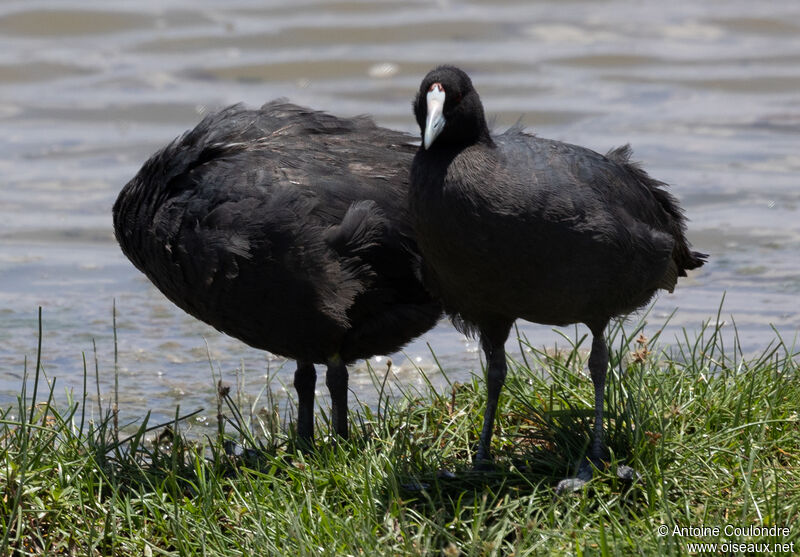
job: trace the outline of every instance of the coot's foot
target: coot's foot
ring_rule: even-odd
[[[633,483],[642,480],[642,475],[630,466],[625,465],[621,465],[617,467],[616,475],[619,479],[629,483]]]
[[[495,471],[496,467],[491,457],[487,458],[480,458],[476,457],[473,461],[473,470],[476,471],[486,472]]]
[[[492,471],[496,469],[493,460],[493,458],[485,443],[481,439],[475,449],[474,447],[473,466],[473,471]]]
[[[556,493],[558,494],[575,492],[581,490],[586,483],[591,479],[593,474],[591,461],[588,459],[583,459],[580,465],[576,476],[572,478],[567,478],[559,482],[556,488]]]
[[[605,466],[604,462],[593,463],[588,459],[584,459],[580,465],[576,476],[572,478],[567,478],[559,482],[556,488],[556,493],[559,494],[571,493],[580,491],[593,476],[593,466],[602,470]],[[616,475],[618,479],[628,483],[633,483],[642,479],[641,474],[628,465],[619,465],[616,470]]]

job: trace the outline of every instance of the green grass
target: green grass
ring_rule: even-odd
[[[608,333],[613,357],[607,392],[607,439],[612,455],[608,470],[598,472],[582,493],[556,496],[553,486],[572,471],[588,444],[592,411],[592,385],[585,372],[584,339],[573,340],[570,349],[555,352],[532,349],[522,338],[524,361],[511,363],[494,436],[495,471],[472,472],[469,462],[480,428],[485,392],[482,379],[452,385],[448,392],[386,392],[382,371],[373,377],[381,398],[377,408],[364,407],[351,414],[351,441],[335,443],[320,434],[313,454],[293,451],[292,432],[284,433],[270,408],[263,412],[240,411],[225,388],[220,388],[220,434],[201,440],[187,439],[180,431],[182,418],[153,430],[145,417],[135,434],[120,440],[111,409],[99,423],[87,419],[86,396],[57,407],[53,401],[54,381],[40,385],[39,365],[32,371],[36,396],[23,392],[16,407],[0,411],[0,555],[542,555],[686,555],[689,542],[792,543],[800,550],[800,385],[797,352],[779,337],[759,355],[743,358],[737,343],[726,347],[719,327],[709,327],[668,347],[640,337],[640,328],[616,326]],[[658,526],[720,527],[720,535],[659,536]],[[724,527],[788,526],[790,535],[726,535]],[[643,476],[632,485],[617,480],[613,472],[619,462],[631,465]],[[326,431],[323,414],[318,430]]]

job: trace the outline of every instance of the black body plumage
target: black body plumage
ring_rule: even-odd
[[[489,399],[477,460],[487,458],[496,402],[505,376],[505,355],[503,346],[515,318],[551,325],[585,323],[595,336],[589,364],[597,392],[596,436],[591,455],[596,463],[601,458],[601,410],[607,360],[603,331],[609,320],[644,306],[659,289],[674,290],[678,277],[703,264],[706,255],[691,251],[685,237],[685,218],[674,197],[633,162],[628,145],[611,151],[605,156],[582,147],[536,137],[515,127],[500,135],[490,135],[478,95],[467,75],[456,67],[442,66],[428,73],[413,104],[424,142],[429,120],[437,125],[415,156],[411,171],[410,210],[424,264],[423,279],[464,332],[479,332],[488,363]]]
[[[328,363],[328,384],[332,391],[334,430],[345,436],[347,374],[344,363],[394,351],[435,325],[442,311],[417,279],[419,260],[406,207],[408,172],[414,150],[407,135],[379,127],[366,117],[345,119],[282,102],[272,102],[257,110],[235,105],[209,115],[194,128],[153,155],[122,190],[113,208],[115,235],[124,253],[172,302],[195,317],[248,344],[299,361],[295,381],[300,399],[298,431],[310,438],[313,418],[314,363]]]

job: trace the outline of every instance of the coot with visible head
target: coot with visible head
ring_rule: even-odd
[[[113,208],[115,235],[125,255],[177,306],[199,319],[250,345],[297,360],[294,382],[298,395],[298,435],[307,442],[313,437],[314,363],[327,363],[326,382],[331,393],[333,431],[347,437],[347,363],[374,355],[391,353],[436,324],[442,310],[417,279],[419,259],[406,207],[409,169],[414,151],[407,135],[375,126],[370,119],[361,117],[345,119],[282,102],[272,102],[257,110],[235,105],[203,118],[199,125],[153,155],[122,190]]]
[[[679,277],[702,265],[707,255],[692,251],[685,237],[685,218],[675,198],[630,160],[630,147],[617,148],[604,156],[583,147],[535,137],[516,127],[496,136],[490,133],[479,96],[466,73],[454,66],[440,66],[425,76],[413,105],[422,136],[422,143],[413,161],[409,194],[412,220],[423,260],[423,280],[464,332],[478,332],[487,361],[488,395],[476,464],[488,458],[497,402],[507,372],[504,345],[515,318],[551,325],[586,324],[594,335],[588,364],[595,391],[595,426],[589,459],[598,466],[604,455],[602,416],[608,350],[602,333],[611,318],[632,312],[646,304],[660,288],[672,292]],[[576,487],[591,475],[591,468],[585,460],[576,479],[562,482],[561,488]]]

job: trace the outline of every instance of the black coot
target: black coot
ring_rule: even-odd
[[[628,145],[603,155],[578,146],[535,137],[515,127],[500,135],[490,135],[480,99],[466,73],[450,65],[433,69],[422,81],[413,109],[424,139],[412,163],[409,209],[424,262],[423,280],[464,332],[479,332],[488,367],[488,399],[475,463],[488,459],[497,401],[506,375],[505,343],[515,318],[551,325],[586,324],[594,335],[588,364],[595,390],[595,424],[590,460],[598,466],[604,455],[602,412],[608,353],[603,334],[609,319],[634,311],[647,303],[660,288],[672,292],[679,276],[702,265],[707,255],[691,251],[684,234],[685,220],[676,200],[663,186],[630,161]],[[559,487],[576,487],[591,475],[591,468],[584,460],[577,479],[566,481]]]
[[[406,208],[409,169],[414,151],[407,135],[377,126],[365,117],[345,119],[282,102],[272,102],[257,110],[235,105],[206,117],[194,128],[152,156],[122,190],[113,208],[115,235],[124,253],[172,302],[195,317],[252,346],[297,360],[294,383],[299,398],[297,433],[305,440],[313,438],[314,363],[327,363],[326,382],[332,398],[332,427],[339,436],[347,437],[347,363],[377,354],[391,353],[436,324],[442,310],[418,281],[419,259]]]

